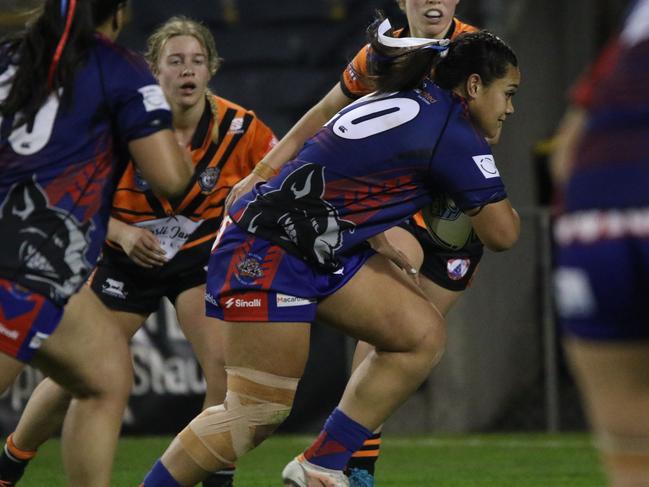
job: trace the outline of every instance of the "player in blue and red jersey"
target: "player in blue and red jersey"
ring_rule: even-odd
[[[400,249],[418,271],[420,288],[444,316],[449,311],[472,281],[483,253],[483,246],[474,234],[463,247],[450,249],[434,239],[426,228],[421,212],[417,212],[413,217],[399,226],[390,228],[386,236],[391,243]],[[273,150],[264,158],[264,162],[276,169],[293,158],[303,145],[306,139],[312,136],[339,111],[356,100],[372,92],[374,88],[368,81],[368,68],[373,52],[370,45],[366,44],[360,49],[341,74],[339,82],[303,116]],[[453,39],[464,33],[478,31],[476,27],[463,22],[454,15],[459,0],[396,0],[407,19],[407,27],[393,31],[395,37],[408,36],[433,39]],[[372,485],[375,466],[380,451],[381,435],[378,431],[351,460],[348,471],[353,485],[357,481],[361,486]],[[252,174],[234,187],[228,199],[230,201],[251,190],[255,183],[260,181],[259,175]],[[367,343],[359,340],[352,362],[352,371],[372,349]],[[448,208],[440,205],[442,214]],[[457,209],[450,210],[457,215]]]
[[[481,240],[496,251],[510,248],[519,237],[519,217],[510,204],[485,137],[494,137],[513,110],[512,99],[521,79],[515,54],[501,40],[487,32],[468,34],[455,41],[435,69],[437,85],[427,79],[442,47],[438,41],[388,37],[389,22],[376,23],[371,31],[373,47],[378,54],[373,79],[378,92],[359,100],[335,116],[280,173],[236,202],[218,234],[208,269],[207,314],[223,320],[228,388],[225,404],[205,410],[182,431],[144,481],[144,486],[192,486],[211,471],[231,463],[268,437],[290,412],[295,390],[308,356],[309,324],[317,314],[325,322],[376,347],[353,373],[341,401],[313,447],[284,470],[285,485],[349,485],[343,470],[351,455],[421,383],[441,356],[445,343],[444,318],[396,263],[403,265],[405,260],[382,233],[412,215],[440,192],[450,193],[462,210],[468,213]],[[262,163],[254,168],[264,176],[270,169]]]
[[[563,199],[564,209],[554,228],[558,249],[556,274],[557,306],[564,332],[564,342],[572,367],[586,404],[595,439],[612,486],[627,487],[647,485],[649,474],[649,328],[646,302],[649,291],[649,141],[649,97],[646,91],[646,80],[649,73],[649,0],[639,0],[630,13],[620,36],[606,49],[598,66],[575,93],[584,95],[578,101],[585,111],[585,122],[565,184]]]
[[[115,360],[129,360],[127,347],[109,350],[107,344],[119,339],[118,332],[106,324],[98,301],[80,303],[72,297],[92,271],[105,236],[112,196],[121,167],[123,149],[128,149],[154,190],[171,198],[183,191],[191,175],[191,165],[185,161],[171,129],[171,115],[163,93],[141,58],[112,43],[123,24],[126,2],[117,0],[47,1],[41,14],[24,34],[0,44],[0,221],[3,237],[0,248],[0,392],[5,390],[28,361],[68,389],[74,397],[72,415],[63,431],[64,452],[70,485],[107,486],[124,401],[121,389],[131,385],[112,365]],[[94,468],[100,456],[105,468]]]
[[[207,27],[186,17],[172,17],[149,35],[147,59],[172,109],[176,137],[189,149],[196,168],[195,175],[181,197],[172,201],[154,194],[136,166],[130,163],[119,180],[113,199],[107,240],[89,286],[82,289],[76,299],[93,301],[99,297],[113,325],[123,333],[123,346],[158,307],[161,299],[167,297],[174,306],[180,326],[192,347],[206,379],[205,407],[223,403],[226,384],[219,325],[205,315],[204,304],[206,269],[213,241],[223,217],[223,201],[232,185],[247,175],[276,142],[274,134],[253,112],[214,94],[207,87],[210,79],[218,70],[220,62],[213,37]],[[19,449],[35,451],[59,430],[70,399],[66,391],[46,378],[33,392],[16,428],[9,438]],[[7,462],[0,451],[0,481],[11,477],[16,484],[29,461]],[[232,485],[233,468],[203,482],[210,487]],[[132,376],[132,365],[130,361],[122,363],[124,376]]]

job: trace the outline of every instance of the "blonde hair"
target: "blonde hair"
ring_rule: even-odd
[[[150,35],[147,42],[147,49],[145,56],[154,74],[158,74],[158,66],[162,50],[165,44],[170,38],[178,36],[191,36],[196,38],[206,52],[208,69],[210,76],[213,76],[220,68],[222,59],[218,56],[213,35],[205,25],[199,22],[184,16],[174,16],[170,18]],[[212,92],[207,88],[205,95],[210,107],[213,120],[212,139],[216,142],[218,139],[218,118],[217,105]]]
[[[149,37],[147,43],[147,49],[145,56],[153,72],[157,74],[160,55],[165,44],[170,38],[177,36],[191,36],[195,37],[205,50],[207,55],[209,72],[212,77],[218,70],[222,61],[217,52],[214,39],[210,31],[206,26],[199,22],[184,16],[173,16],[153,32]]]

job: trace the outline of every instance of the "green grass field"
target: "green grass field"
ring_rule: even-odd
[[[377,486],[484,487],[605,487],[604,478],[597,463],[596,455],[586,436],[578,434],[547,435],[543,434],[487,435],[399,437],[385,435],[383,452],[377,472]],[[278,436],[270,439],[240,462],[235,483],[236,487],[252,487],[281,486],[279,475],[284,464],[308,444],[311,438],[300,436]],[[170,438],[158,437],[125,438],[120,443],[112,485],[118,487],[136,487],[154,461],[168,444]],[[42,448],[19,486],[26,487],[57,487],[66,485],[62,473],[58,442],[53,441]]]

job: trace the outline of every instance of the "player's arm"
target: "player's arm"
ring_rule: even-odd
[[[134,161],[153,190],[157,195],[167,198],[179,197],[187,187],[194,170],[191,158],[187,151],[180,147],[172,131],[168,129],[164,129],[143,137],[131,140],[128,144],[129,151]]]
[[[303,116],[258,164],[259,168],[255,170],[249,175],[233,187],[226,200],[225,211],[241,196],[247,193],[258,183],[277,173],[285,163],[293,158],[301,148],[306,140],[312,136],[330,119],[339,111],[353,101],[343,93],[338,82],[326,95]]]
[[[474,230],[482,242],[489,249],[497,252],[510,249],[518,240],[520,233],[520,218],[517,212],[511,205],[508,199],[504,199],[495,203],[491,203],[484,206],[480,209],[466,211],[469,216]]]

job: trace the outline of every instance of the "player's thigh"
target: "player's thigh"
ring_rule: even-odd
[[[411,350],[424,340],[433,338],[441,347],[445,341],[445,322],[441,315],[412,280],[385,257],[377,254],[371,257],[343,287],[322,301],[318,307],[318,317],[351,336],[370,343],[379,349],[398,352]]]
[[[435,305],[441,314],[445,316],[450,310],[462,295],[463,291],[456,291],[445,288],[427,278],[422,275],[419,282],[420,287],[430,302]]]
[[[43,370],[49,376],[75,394],[84,396],[106,392],[111,387],[118,391],[129,387],[132,374],[131,360],[127,342],[122,333],[114,323],[110,313],[88,287],[84,286],[77,294],[73,296],[65,307],[63,317],[57,329],[43,344],[34,359],[34,364]]]
[[[218,366],[222,367],[224,362],[222,321],[215,318],[206,316],[204,299],[205,291],[205,284],[185,290],[176,297],[175,306],[181,328],[185,336],[190,343],[200,363],[207,375],[208,370]]]
[[[0,394],[4,393],[6,389],[10,387],[13,382],[24,368],[25,364],[10,356],[0,352]]]
[[[420,269],[424,259],[424,252],[415,235],[404,228],[396,226],[389,229],[385,232],[386,237],[391,244],[405,254],[408,258],[410,262],[416,269]]]
[[[592,421],[598,429],[603,429],[623,435],[638,435],[649,436],[649,373],[649,340],[630,342],[600,342],[583,340],[575,338],[568,338],[564,342],[573,371],[589,406]]]
[[[254,322],[250,323],[236,322],[238,323],[222,322],[224,345],[225,366],[233,366],[253,369],[285,377],[302,377],[309,351],[310,324],[305,323]]]

